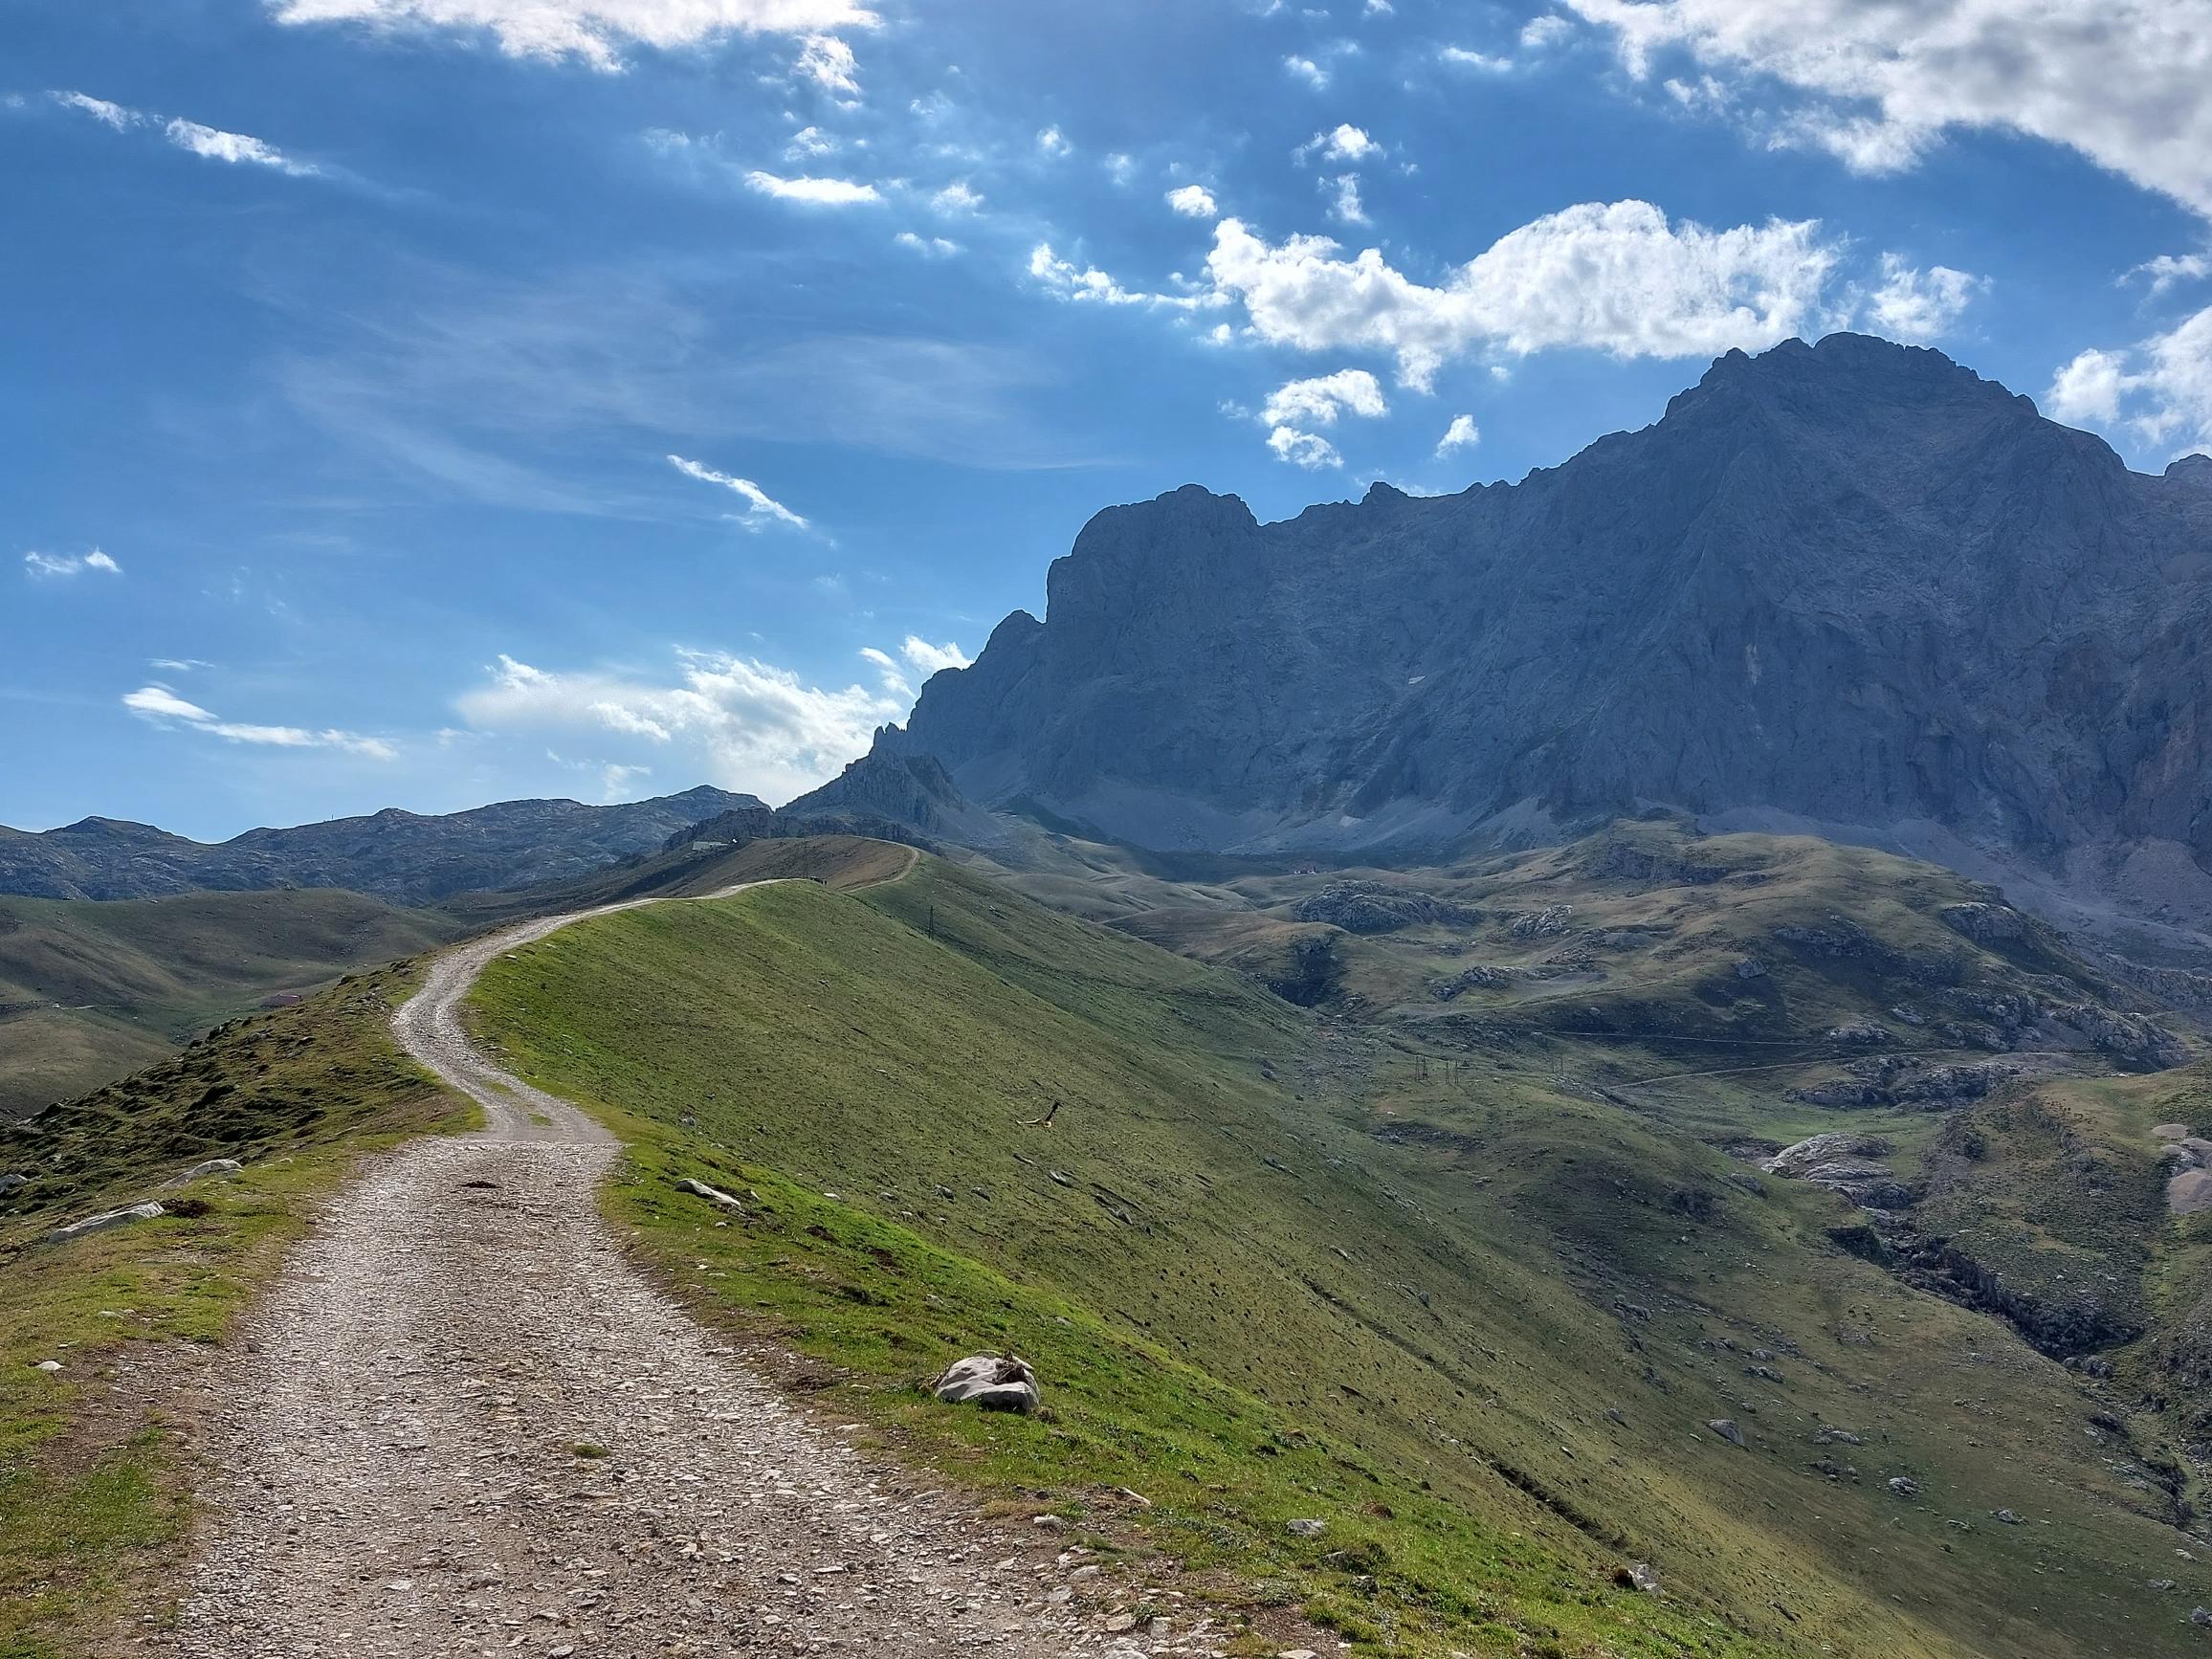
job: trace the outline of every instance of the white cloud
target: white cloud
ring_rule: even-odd
[[[490,33],[509,55],[546,57],[574,56],[605,72],[620,69],[622,49],[635,44],[664,50],[694,46],[733,33],[821,34],[835,29],[874,26],[877,14],[848,0],[269,0],[279,23],[357,22],[387,30],[408,27]]]
[[[23,557],[26,576],[33,579],[71,578],[89,572],[120,576],[122,569],[114,559],[103,551],[96,548],[85,555],[58,555],[36,551],[26,552]]]
[[[295,726],[232,722],[157,684],[149,684],[122,697],[122,705],[137,716],[166,729],[197,731],[241,744],[288,748],[329,748],[382,761],[397,760],[398,750],[385,740],[335,729],[318,731]]]
[[[2046,399],[2051,415],[2064,422],[2129,431],[2146,445],[2212,451],[2212,307],[2204,308],[2168,331],[2122,351],[2087,350],[2079,354],[2058,372]]]
[[[786,144],[784,153],[786,159],[797,161],[816,159],[834,152],[841,147],[841,141],[833,135],[824,132],[819,126],[807,125],[793,135]]]
[[[1766,137],[1821,144],[1862,171],[1908,167],[1953,128],[2001,130],[2063,144],[2147,188],[2163,192],[2203,213],[2212,213],[2212,0],[1946,0],[1870,5],[1864,0],[1565,0],[1583,18],[1613,31],[1628,70],[1648,76],[1658,54],[1678,49],[1716,75],[1779,81],[1803,97]]]
[[[749,529],[758,530],[764,521],[777,521],[801,530],[807,527],[807,520],[775,500],[751,480],[719,472],[698,462],[671,453],[665,458],[678,471],[695,479],[726,488],[748,501],[748,511],[740,520]]]
[[[487,682],[462,695],[456,705],[470,726],[487,730],[527,729],[630,736],[685,758],[684,767],[726,787],[750,790],[780,803],[825,782],[869,747],[876,726],[904,715],[910,698],[859,685],[831,690],[807,684],[790,671],[753,659],[711,652],[678,651],[673,680],[613,671],[546,672],[502,654]]]
[[[1459,449],[1475,447],[1480,441],[1479,430],[1470,414],[1461,413],[1454,416],[1435,449],[1435,454],[1439,459]]]
[[[912,666],[924,675],[931,675],[945,669],[963,669],[971,666],[971,660],[955,642],[933,644],[918,635],[908,634],[903,641],[900,653]]]
[[[1284,57],[1283,66],[1287,74],[1316,90],[1327,88],[1331,78],[1330,72],[1309,57],[1294,55]]]
[[[1036,136],[1036,147],[1041,154],[1048,158],[1060,158],[1072,153],[1074,147],[1057,125],[1050,125],[1040,130]]]
[[[1438,54],[1440,60],[1453,66],[1492,74],[1511,73],[1515,66],[1512,58],[1485,54],[1478,51],[1456,47],[1444,47]]]
[[[1631,201],[1574,206],[1514,231],[1432,288],[1390,267],[1372,247],[1346,260],[1330,238],[1301,235],[1272,245],[1233,217],[1218,224],[1206,270],[1217,294],[1241,301],[1259,338],[1308,351],[1367,349],[1394,355],[1402,383],[1425,389],[1441,365],[1472,352],[1497,349],[1520,355],[1562,345],[1587,347],[1621,358],[1706,356],[1776,343],[1820,318],[1823,294],[1840,254],[1809,220],[1713,231],[1687,221],[1676,227],[1652,204]]]
[[[1302,163],[1316,153],[1325,160],[1356,165],[1381,153],[1382,147],[1362,129],[1348,123],[1341,123],[1329,132],[1316,134],[1294,152],[1295,159]]]
[[[2176,255],[2159,255],[2126,272],[2121,278],[2122,283],[2139,277],[2147,278],[2151,298],[2157,298],[2178,283],[2196,280],[2212,274],[2212,257],[2200,254]]]
[[[315,166],[292,159],[261,140],[248,135],[225,131],[179,118],[168,121],[163,130],[169,143],[197,156],[234,165],[244,164],[268,167],[297,177],[316,176],[320,170]]]
[[[1557,13],[1546,13],[1531,19],[1520,32],[1519,42],[1525,49],[1543,50],[1559,43],[1572,33],[1574,25],[1566,18]]]
[[[1210,219],[1218,215],[1218,205],[1212,194],[1203,187],[1194,184],[1183,186],[1166,192],[1165,199],[1175,212],[1187,216]]]
[[[1876,332],[1897,340],[1917,343],[1939,338],[1954,328],[1968,305],[1988,288],[1990,280],[1937,264],[1923,271],[1910,266],[1895,254],[1884,254],[1881,263],[1884,280],[1869,299],[1866,318]]]
[[[751,170],[744,176],[748,188],[778,199],[814,206],[846,206],[879,202],[883,198],[872,184],[840,179],[806,176],[785,177],[760,170]]]
[[[1333,425],[1341,411],[1367,418],[1378,418],[1388,412],[1383,393],[1374,376],[1364,369],[1345,369],[1324,376],[1290,381],[1272,393],[1262,409],[1261,420],[1267,425]]]
[[[139,111],[74,90],[55,90],[48,95],[58,105],[80,112],[117,131],[122,131],[144,122],[147,118]]]
[[[1281,460],[1311,470],[1341,466],[1341,456],[1334,445],[1310,428],[1333,426],[1343,411],[1365,418],[1379,418],[1388,412],[1385,398],[1374,376],[1364,369],[1342,369],[1328,375],[1287,382],[1271,394],[1257,418],[1271,429],[1267,445]]]
[[[1279,426],[1271,431],[1267,446],[1282,460],[1309,470],[1341,467],[1341,456],[1333,444],[1317,434],[1284,426]]]
[[[943,187],[931,197],[931,206],[940,213],[953,214],[973,213],[983,206],[984,199],[983,195],[972,188],[964,179]]]
[[[836,35],[811,34],[804,38],[794,68],[794,74],[809,80],[840,101],[848,104],[858,100],[860,94],[855,55],[850,44]]]
[[[954,256],[963,251],[962,245],[940,236],[924,237],[911,231],[902,231],[894,237],[896,244],[918,254],[925,258],[939,258]]]
[[[1360,182],[1357,174],[1347,173],[1323,181],[1324,188],[1331,192],[1332,199],[1328,210],[1330,216],[1343,223],[1358,225],[1369,222],[1360,197]]]
[[[1138,165],[1134,157],[1122,152],[1111,152],[1103,158],[1102,165],[1112,180],[1117,186],[1126,187],[1132,182],[1138,170]]]
[[[1183,310],[1200,310],[1226,303],[1226,297],[1212,292],[1173,295],[1128,290],[1106,273],[1094,267],[1080,267],[1058,256],[1048,242],[1033,247],[1028,264],[1029,275],[1055,297],[1074,302],[1093,302],[1115,306],[1134,305]]]

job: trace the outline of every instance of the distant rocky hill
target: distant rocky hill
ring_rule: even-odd
[[[1604,437],[1562,466],[1442,498],[1414,498],[1380,482],[1364,498],[1263,526],[1241,500],[1192,487],[1096,516],[1050,573],[1047,619],[1009,615],[973,667],[933,676],[906,727],[878,734],[877,756],[935,757],[965,796],[1158,849],[1356,851],[1546,841],[1625,810],[1663,804],[1717,828],[1800,829],[1934,857],[2078,920],[2121,912],[2191,943],[2212,916],[2212,458],[2191,455],[2157,476],[2130,472],[2110,448],[1936,352],[1845,334],[1721,359],[1649,429]]]
[[[218,845],[201,844],[147,826],[96,817],[39,834],[0,828],[0,892],[41,897],[107,899],[151,897],[201,890],[226,891],[292,888],[342,888],[417,905],[467,891],[517,889],[572,877],[623,858],[660,848],[674,833],[728,811],[765,808],[756,797],[702,786],[682,793],[628,804],[595,807],[565,799],[507,802],[447,815],[425,816],[391,808],[370,815],[286,829],[258,829]]]

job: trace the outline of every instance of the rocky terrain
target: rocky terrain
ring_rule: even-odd
[[[877,754],[936,757],[966,796],[1153,848],[1411,850],[1466,842],[1524,845],[1654,802],[1730,828],[1801,828],[1934,858],[2074,921],[2119,911],[2176,943],[2202,943],[2212,914],[2212,802],[2203,618],[2212,600],[2212,458],[2192,455],[2157,476],[2132,473],[2101,439],[2040,418],[2032,403],[1931,351],[1842,335],[1722,358],[1649,429],[1604,438],[1561,466],[1441,498],[1415,498],[1378,483],[1360,503],[1322,505],[1263,526],[1241,500],[1191,487],[1097,515],[1050,573],[1047,619],[1009,615],[973,667],[934,675],[906,727],[879,734]]]
[[[193,892],[336,887],[409,904],[427,904],[462,892],[518,889],[581,875],[619,859],[657,849],[675,832],[728,810],[763,807],[757,798],[702,786],[676,795],[596,807],[566,799],[508,802],[446,815],[421,815],[391,807],[372,815],[284,829],[256,829],[221,844],[203,844],[147,826],[97,817],[38,834],[0,827],[0,893],[53,898],[125,899]]]

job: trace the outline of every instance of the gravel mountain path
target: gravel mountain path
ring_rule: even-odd
[[[1113,1582],[1043,1530],[978,1519],[968,1500],[924,1491],[785,1404],[728,1343],[703,1329],[630,1266],[596,1212],[594,1194],[619,1149],[585,1114],[509,1076],[467,1042],[457,1008],[485,962],[597,910],[513,928],[448,954],[394,1023],[414,1056],[487,1109],[482,1133],[416,1142],[382,1158],[328,1208],[254,1316],[209,1432],[215,1473],[204,1506],[197,1561],[176,1626],[145,1645],[211,1659],[518,1654],[544,1659],[649,1659],[729,1654],[1038,1655],[1208,1650],[1206,1640],[1129,1643],[1104,1631]]]

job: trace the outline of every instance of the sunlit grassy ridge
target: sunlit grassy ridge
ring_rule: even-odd
[[[2143,1585],[2186,1572],[2157,1508],[2088,1442],[2079,1383],[1987,1319],[1906,1289],[1828,1241],[1846,1212],[1822,1193],[1730,1185],[1722,1155],[1657,1117],[1559,1085],[1546,1057],[1448,1072],[1415,1043],[1314,1019],[1245,984],[928,861],[912,878],[849,896],[800,884],[587,924],[493,966],[477,996],[481,1028],[532,1080],[606,1110],[636,1142],[632,1173],[609,1201],[672,1274],[715,1307],[846,1371],[850,1408],[897,1426],[918,1450],[989,1485],[1110,1505],[1121,1485],[1154,1500],[1140,1517],[1161,1548],[1281,1584],[1360,1639],[1439,1651],[2135,1654],[2191,1651],[2185,1609]],[[1059,1420],[1029,1424],[941,1410],[913,1387],[946,1360],[983,1346],[1012,1346],[1041,1364]],[[659,1177],[697,1173],[747,1196],[747,1218],[727,1228]],[[1653,1561],[1669,1593],[1644,1598],[1612,1582],[1627,1560]],[[1743,1425],[1750,1449],[1729,1447],[1703,1425],[1724,1415]],[[1311,1545],[1282,1529],[1299,1514],[1330,1524]]]

